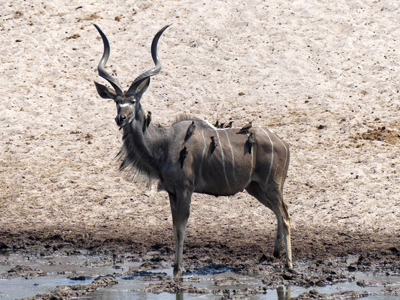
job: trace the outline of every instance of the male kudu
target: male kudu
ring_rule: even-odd
[[[253,127],[246,132],[239,133],[239,128],[228,128],[218,129],[207,122],[194,117],[185,116],[168,127],[157,126],[151,123],[141,105],[142,96],[149,86],[150,77],[160,73],[161,65],[157,52],[158,40],[168,25],[161,29],[154,37],[151,48],[151,52],[155,67],[137,77],[125,93],[117,79],[104,69],[110,53],[110,47],[106,36],[99,27],[95,25],[101,36],[104,44],[104,52],[98,67],[99,75],[108,81],[115,90],[112,90],[101,84],[95,82],[98,93],[103,98],[113,99],[116,103],[118,114],[116,118],[117,125],[123,130],[123,145],[119,155],[122,160],[121,169],[133,169],[159,182],[159,190],[168,191],[172,213],[174,233],[176,246],[175,251],[174,276],[182,276],[183,246],[186,228],[190,212],[191,198],[194,192],[220,196],[229,196],[245,190],[274,212],[277,218],[278,227],[274,251],[274,256],[278,258],[284,236],[286,246],[286,268],[292,268],[292,261],[290,235],[290,218],[287,205],[283,198],[283,188],[289,164],[289,145],[267,128]],[[189,125],[191,133],[189,139],[187,134]],[[252,142],[248,143],[250,133]]]

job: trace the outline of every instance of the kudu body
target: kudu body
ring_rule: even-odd
[[[117,105],[118,114],[116,118],[117,125],[123,129],[123,145],[120,154],[122,160],[121,169],[133,168],[159,181],[159,189],[168,191],[171,207],[176,248],[174,267],[174,276],[182,276],[183,245],[188,218],[190,213],[191,197],[194,192],[220,196],[229,196],[245,190],[274,212],[277,218],[278,225],[274,256],[279,257],[283,237],[286,245],[286,267],[292,268],[292,262],[290,236],[290,217],[283,196],[283,188],[289,164],[289,146],[268,129],[260,127],[253,127],[247,132],[239,134],[237,128],[218,129],[207,122],[196,118],[183,117],[167,128],[149,123],[140,101],[150,82],[150,77],[159,73],[161,66],[157,53],[157,46],[160,36],[168,26],[160,30],[153,39],[151,50],[155,67],[136,78],[126,93],[117,80],[104,69],[110,53],[108,40],[99,27],[95,25],[103,39],[104,53],[98,67],[99,75],[108,81],[113,87],[114,91],[101,84],[95,82],[100,97],[114,99]],[[195,127],[193,134],[187,139],[187,131],[192,122]],[[252,142],[247,141],[252,132]]]

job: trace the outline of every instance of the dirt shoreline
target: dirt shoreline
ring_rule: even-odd
[[[110,232],[100,232],[95,229],[91,231],[86,228],[67,228],[63,230],[50,228],[37,228],[33,231],[26,230],[22,232],[0,232],[1,249],[8,251],[31,251],[35,249],[48,249],[47,251],[58,250],[66,248],[106,251],[142,253],[162,249],[167,253],[174,252],[172,229],[168,228],[158,228],[158,234],[148,232],[144,232],[139,229],[130,234],[128,229],[116,223],[114,228],[110,225]],[[391,248],[400,249],[400,243],[397,237],[366,233],[344,232],[331,229],[312,230],[308,228],[301,229],[299,227],[292,231],[292,241],[294,262],[317,259],[331,259],[353,255],[367,255],[371,253],[379,254]],[[238,260],[255,259],[263,255],[272,257],[273,245],[273,233],[263,236],[256,232],[253,236],[251,231],[244,233],[243,238],[232,238],[227,231],[231,229],[227,228],[220,228],[221,234],[215,240],[205,232],[198,231],[197,236],[190,236],[185,243],[185,261],[191,259],[194,255],[199,258],[209,256],[215,259],[231,262]],[[93,238],[82,238],[85,234]]]

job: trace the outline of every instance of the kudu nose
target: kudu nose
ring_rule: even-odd
[[[126,116],[124,115],[120,116],[122,115],[117,115],[117,118],[116,116],[115,120],[118,126],[121,126],[124,122],[126,120]]]

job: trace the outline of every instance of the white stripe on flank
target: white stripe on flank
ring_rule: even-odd
[[[230,186],[228,180],[227,173],[226,175],[225,165],[224,154],[222,144],[217,130],[214,131],[216,132],[219,143],[219,147],[221,151],[222,165],[225,178],[228,188],[228,190],[230,190]]]
[[[235,177],[235,165],[234,154],[231,143],[230,142],[228,134],[228,131],[225,131],[229,146],[231,151],[232,159],[233,176]]]
[[[203,120],[203,122],[204,122],[208,125],[214,129],[218,129],[207,120]]]
[[[271,173],[273,164],[274,154],[274,146],[272,141],[268,133],[269,132],[267,132],[262,128],[260,128],[268,137],[270,141],[271,145],[271,159],[269,171],[268,176],[266,182],[267,183],[268,183]]]
[[[287,147],[285,145],[282,140],[280,140],[285,149],[285,159],[284,170],[286,170],[287,163],[288,153]],[[284,182],[286,179],[284,176],[282,179],[282,188],[284,183]]]
[[[276,137],[282,144],[285,149],[285,161],[283,170],[287,169],[286,168],[288,156],[288,150],[284,143],[273,131],[269,130],[269,131],[273,133]],[[282,187],[283,185],[286,178],[282,178]]]

